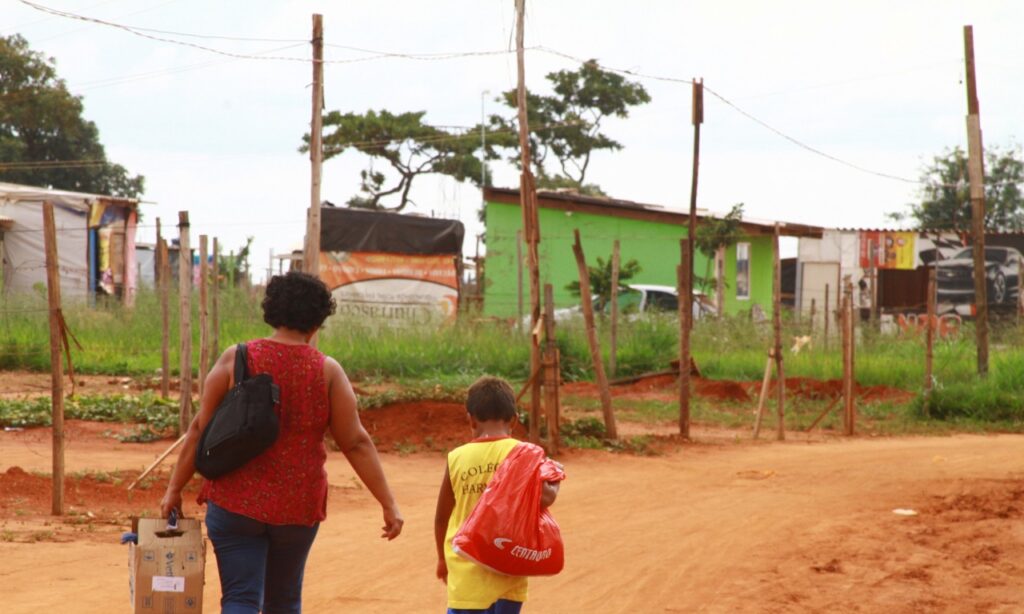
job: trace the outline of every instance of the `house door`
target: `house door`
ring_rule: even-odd
[[[801,267],[802,275],[800,289],[800,307],[802,316],[809,316],[813,299],[816,313],[815,319],[818,324],[825,322],[820,315],[824,312],[825,306],[826,287],[828,292],[828,303],[829,310],[834,310],[837,305],[837,300],[841,295],[839,288],[840,264],[836,262],[804,262]]]

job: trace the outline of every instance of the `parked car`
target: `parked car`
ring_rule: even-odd
[[[992,306],[1016,305],[1020,282],[1022,255],[1017,249],[1010,247],[994,246],[985,248],[985,268],[988,302]],[[937,301],[950,303],[955,307],[961,305],[969,305],[974,303],[973,248],[967,247],[949,259],[939,261],[936,266],[937,292]]]
[[[632,284],[621,286],[618,296],[619,313],[626,318],[636,317],[641,314],[666,313],[678,313],[678,293],[676,287],[645,284]],[[709,299],[701,292],[694,290],[693,313],[696,319],[715,314],[715,310]],[[555,320],[559,321],[582,315],[581,306],[577,305],[572,307],[556,309],[554,313]],[[603,301],[595,294],[592,298],[595,312],[610,315],[610,301]]]

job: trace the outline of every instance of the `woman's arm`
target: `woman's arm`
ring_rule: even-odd
[[[330,431],[335,441],[359,477],[382,507],[384,522],[382,537],[392,540],[400,534],[404,523],[384,474],[376,448],[359,419],[355,394],[345,372],[337,361],[329,357],[325,361],[324,370],[330,406]]]
[[[443,482],[440,487],[436,508],[434,524],[434,528],[437,556],[436,576],[443,582],[447,582],[447,569],[445,558],[444,540],[446,535],[449,521],[455,505],[455,497],[450,478],[449,470],[446,466]]]
[[[167,517],[172,509],[181,509],[182,501],[181,492],[195,473],[195,451],[202,433],[232,384],[232,373],[236,350],[234,345],[222,354],[207,376],[204,385],[203,397],[200,402],[200,409],[191,422],[164,496],[160,504],[161,517]]]

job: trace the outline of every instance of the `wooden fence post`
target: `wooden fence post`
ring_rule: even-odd
[[[555,335],[553,288],[551,284],[544,284],[545,309],[544,322],[546,343],[543,360],[544,368],[544,392],[549,448],[549,453],[553,455],[558,453],[560,445],[560,432],[559,381],[560,377],[558,356],[559,352]]]
[[[813,338],[814,332],[814,326],[816,311],[816,300],[812,297],[811,301],[809,319],[809,327],[810,333]]]
[[[776,370],[777,387],[776,391],[777,399],[777,440],[785,440],[785,425],[784,420],[785,392],[784,358],[782,349],[781,314],[782,307],[781,298],[781,264],[779,250],[779,241],[780,227],[777,222],[774,227],[773,240],[773,257],[774,261],[773,274],[773,318],[774,340],[774,355]]]
[[[933,265],[929,270],[928,282],[926,343],[925,366],[924,397],[923,407],[926,416],[930,416],[930,403],[934,383],[933,376],[933,355],[934,337],[938,323],[936,316],[936,269]]]
[[[65,470],[64,463],[64,412],[62,346],[62,333],[63,317],[61,313],[61,300],[56,231],[52,202],[43,202],[43,216],[48,305],[49,309],[51,389],[52,419],[52,514],[58,516],[63,515]]]
[[[169,251],[166,239],[160,238],[158,242],[158,248],[160,263],[159,290],[159,298],[161,306],[161,396],[165,399],[169,398],[170,392],[170,342],[169,338],[170,318],[170,284],[171,272],[169,258]]]
[[[691,253],[685,240],[681,240],[681,263],[677,268],[677,282],[679,298],[678,305],[679,333],[679,431],[681,436],[688,439],[690,435],[691,395],[691,353],[690,342],[692,305],[690,301],[683,300],[689,286],[690,278],[688,274],[692,273]]]
[[[584,315],[587,338],[601,400],[607,436],[613,440],[617,439],[617,431],[608,382],[605,372],[595,328],[589,276],[581,243],[579,230],[575,228],[573,249],[576,259],[580,283],[581,303]]]
[[[212,243],[213,261],[212,268],[211,313],[210,311],[211,323],[211,356],[215,361],[220,354],[219,335],[220,330],[219,309],[219,277],[220,273],[219,262],[219,248],[218,239],[214,237]]]
[[[179,217],[179,305],[180,321],[179,325],[180,337],[179,373],[180,383],[179,418],[179,435],[186,433],[191,422],[192,400],[192,355],[191,316],[192,261],[189,237],[189,217],[187,211],[180,211]]]
[[[209,297],[208,288],[209,269],[207,261],[208,255],[208,236],[204,234],[199,236],[200,250],[200,267],[199,308],[200,339],[199,376],[199,397],[202,398],[205,387],[205,381],[209,366],[210,355],[208,311],[208,301]]]
[[[766,363],[755,416],[755,422],[753,434],[753,439],[758,440],[764,413],[765,403],[769,390],[771,378],[772,368],[774,361],[774,350],[770,348]]]
[[[846,435],[851,436],[855,433],[854,375],[854,356],[855,350],[854,325],[855,311],[853,301],[853,290],[852,283],[847,281],[843,296],[843,300],[841,312],[841,322],[843,337],[843,368],[844,430]]]
[[[617,238],[613,243],[613,249],[611,261],[610,315],[610,342],[609,365],[609,373],[611,377],[615,377],[617,371],[618,323],[618,289],[620,273],[620,244]]]
[[[524,315],[523,274],[522,229],[516,230],[516,251],[517,273],[517,327],[522,330]]]
[[[824,323],[824,329],[823,334],[824,336],[823,347],[827,349],[829,345],[829,335],[830,321],[833,316],[829,309],[829,293],[830,289],[829,284],[825,284],[824,307],[823,313]]]

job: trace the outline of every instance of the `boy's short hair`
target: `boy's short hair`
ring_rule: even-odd
[[[490,376],[483,376],[473,383],[468,390],[466,404],[467,411],[475,419],[480,422],[497,420],[508,421],[517,416],[517,411],[514,392],[510,385],[502,378]]]

